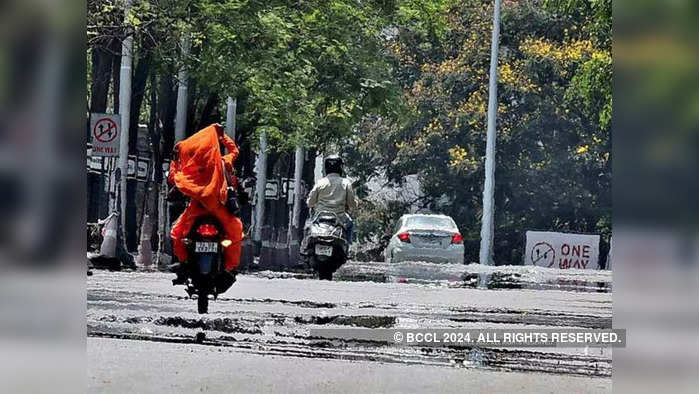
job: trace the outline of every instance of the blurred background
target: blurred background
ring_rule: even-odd
[[[688,392],[697,390],[699,359],[699,307],[695,300],[699,292],[699,206],[697,196],[699,189],[699,94],[697,74],[699,55],[699,34],[696,23],[699,12],[699,3],[688,0],[664,1],[642,1],[618,0],[614,3],[614,67],[613,156],[614,231],[613,236],[614,326],[628,329],[628,348],[614,351],[614,389],[619,392]]]
[[[0,360],[0,381],[7,392],[76,392],[84,389],[85,292],[84,287],[84,238],[84,191],[85,185],[83,116],[85,61],[85,2],[64,0],[48,1],[10,1],[0,3],[0,218],[0,346],[3,350]]]

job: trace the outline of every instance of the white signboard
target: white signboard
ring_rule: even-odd
[[[295,183],[294,178],[282,178],[282,197],[286,196],[288,205],[293,205],[293,203],[295,192]],[[301,192],[304,196],[304,183],[302,180],[301,185]]]
[[[265,199],[272,199],[274,200],[279,199],[279,185],[277,180],[268,180],[265,186]]]
[[[91,133],[92,153],[93,156],[119,156],[119,136],[121,131],[119,115],[113,115],[93,113],[90,118],[91,119],[90,126]]]
[[[86,157],[87,161],[87,168],[88,172],[92,172],[94,173],[101,174],[104,170],[103,157],[96,157],[92,156],[91,149],[87,149],[87,153]]]
[[[146,180],[148,173],[149,161],[147,160],[142,160],[140,157],[137,163],[137,178],[142,180]]]
[[[127,164],[127,176],[131,179],[136,179],[145,181],[147,176],[149,164],[149,160],[141,157],[129,156]]]
[[[526,231],[525,265],[534,265],[543,267],[565,269],[573,268],[576,269],[598,269],[599,259],[599,251],[600,235],[593,235],[553,232],[531,231]]]

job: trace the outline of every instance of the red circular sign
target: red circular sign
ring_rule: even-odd
[[[118,135],[117,129],[117,125],[112,119],[108,118],[102,118],[96,122],[93,130],[93,134],[96,139],[101,142],[106,143],[113,141]]]
[[[533,248],[531,252],[530,258],[533,265],[537,265],[541,266],[552,267],[555,261],[555,251],[553,247],[549,243],[545,242],[538,242]]]

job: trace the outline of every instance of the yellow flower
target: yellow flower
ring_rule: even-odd
[[[449,167],[456,167],[466,160],[468,155],[466,150],[458,145],[456,145],[451,148],[447,149],[450,156]]]
[[[581,145],[583,146],[579,146],[576,151],[578,155],[579,154],[583,154],[588,152],[589,150],[589,145]]]
[[[520,50],[533,56],[552,59],[560,62],[575,61],[579,60],[586,56],[595,55],[599,56],[599,52],[595,52],[591,40],[578,40],[567,42],[562,45],[557,45],[539,38],[527,38],[520,46]]]
[[[504,64],[499,67],[498,73],[499,75],[499,80],[501,83],[508,84],[512,84],[516,82],[516,78],[511,66],[508,64]]]

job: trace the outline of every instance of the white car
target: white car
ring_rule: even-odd
[[[443,215],[410,214],[402,216],[394,228],[394,232],[384,253],[386,263],[406,261],[420,261],[463,264],[464,260],[464,250],[463,239],[456,224],[451,217]]]

